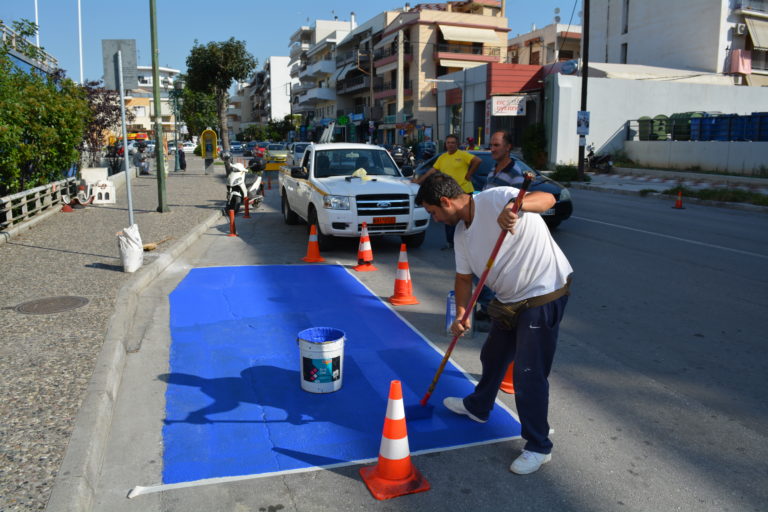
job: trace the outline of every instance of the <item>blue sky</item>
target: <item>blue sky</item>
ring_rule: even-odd
[[[341,19],[349,19],[349,13],[355,11],[358,24],[382,12],[405,4],[387,0],[335,0],[328,2],[316,0],[229,0],[225,2],[207,2],[200,0],[157,0],[159,65],[184,70],[185,61],[196,38],[201,43],[226,40],[230,37],[246,41],[248,50],[258,59],[260,68],[269,55],[288,55],[289,36],[301,25],[318,19],[333,19],[334,13]],[[100,0],[81,0],[84,79],[101,79],[102,73],[101,39],[136,39],[139,65],[151,65],[149,11],[149,0],[119,3]],[[41,45],[56,58],[69,77],[79,80],[80,71],[78,41],[77,0],[37,0]],[[532,24],[541,27],[553,22],[554,8],[560,7],[562,23],[568,23],[575,0],[507,0],[506,8],[512,35],[528,32]],[[0,0],[0,18],[7,23],[24,18],[35,21],[35,0]],[[573,24],[579,23],[578,12],[582,5],[579,0]],[[420,3],[412,0],[411,5]]]

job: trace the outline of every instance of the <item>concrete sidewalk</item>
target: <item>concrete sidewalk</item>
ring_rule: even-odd
[[[698,190],[721,188],[728,188],[768,195],[768,178],[745,177],[699,173],[666,171],[647,169],[636,169],[615,167],[611,173],[587,173],[591,180],[587,182],[573,182],[567,185],[575,189],[593,190],[614,193],[636,195],[658,194],[681,185],[687,189]],[[751,211],[768,211],[768,208],[746,203],[728,203],[713,201],[706,201],[687,197],[683,200],[702,204]]]
[[[0,348],[0,386],[4,391],[0,409],[0,475],[0,511],[41,510],[45,508],[92,378],[100,373],[112,374],[112,381],[119,383],[120,373],[117,368],[95,368],[109,324],[129,326],[136,304],[125,297],[138,292],[136,285],[164,268],[195,228],[221,219],[220,209],[224,198],[223,167],[214,175],[205,176],[201,158],[188,156],[188,171],[168,174],[167,195],[170,213],[156,213],[158,202],[156,175],[136,177],[132,181],[134,216],[144,243],[165,241],[153,252],[145,254],[144,268],[135,274],[123,273],[115,234],[128,225],[126,187],[117,189],[117,204],[89,207],[69,213],[55,213],[29,230],[23,231],[0,246],[3,271],[0,275],[0,327],[4,335]],[[88,303],[79,308],[53,314],[23,314],[15,308],[26,302],[63,296],[83,297]],[[119,303],[118,290],[132,286]],[[41,303],[42,307],[64,305],[59,301]],[[88,457],[78,454],[81,463]],[[126,333],[114,332],[117,337]]]

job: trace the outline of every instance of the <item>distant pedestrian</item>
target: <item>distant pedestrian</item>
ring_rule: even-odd
[[[456,181],[465,193],[471,194],[475,191],[471,181],[471,177],[482,161],[480,158],[465,151],[458,149],[459,141],[456,135],[451,134],[446,137],[445,142],[446,152],[439,156],[431,168],[419,177],[414,177],[413,182],[419,184],[423,183],[428,177],[437,172],[441,172],[450,176]],[[446,224],[445,227],[447,245],[441,249],[448,250],[454,247],[454,236],[455,226]]]
[[[487,258],[499,236],[500,228],[508,232],[485,282],[497,295],[489,310],[492,320],[491,330],[480,352],[483,373],[473,392],[465,397],[446,397],[443,404],[451,411],[481,423],[487,422],[507,368],[514,361],[513,380],[517,410],[522,428],[521,435],[526,442],[523,452],[510,466],[511,471],[518,474],[532,473],[551,459],[552,442],[549,438],[548,408],[549,400],[548,378],[556,348],[559,326],[567,301],[572,268],[565,256],[552,238],[546,225],[540,215],[554,205],[555,197],[548,192],[536,191],[525,196],[517,214],[511,211],[510,201],[520,192],[517,188],[503,186],[490,189],[473,196],[467,194],[448,176],[437,174],[423,183],[414,202],[424,207],[435,221],[456,225],[456,271],[454,283],[457,319],[451,326],[452,335],[464,335],[471,327],[471,314],[465,322],[460,322],[471,296],[473,275],[481,275],[488,265]]]
[[[186,169],[186,159],[182,144],[178,144],[177,151],[178,154],[179,168],[180,171],[185,171]]]

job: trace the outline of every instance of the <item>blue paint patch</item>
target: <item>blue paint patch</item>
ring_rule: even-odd
[[[428,388],[442,357],[342,266],[260,266],[193,269],[170,296],[171,330],[170,373],[159,377],[167,383],[163,482],[167,484],[218,477],[267,473],[370,459],[378,455],[390,381],[402,380],[405,407],[416,405]],[[445,396],[467,396],[475,387],[450,361],[429,403],[436,405],[433,418],[407,422],[411,452],[496,440],[520,435],[520,425],[507,411],[497,406],[486,424],[479,424],[448,411],[440,404]],[[297,336],[300,331],[315,326],[331,326],[346,332],[342,389],[328,394],[307,393],[300,388],[300,358]]]

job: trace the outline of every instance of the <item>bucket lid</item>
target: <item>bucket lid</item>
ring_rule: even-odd
[[[345,337],[345,334],[342,330],[330,327],[312,327],[299,332],[297,339],[313,343],[323,343],[337,341],[340,339]]]

